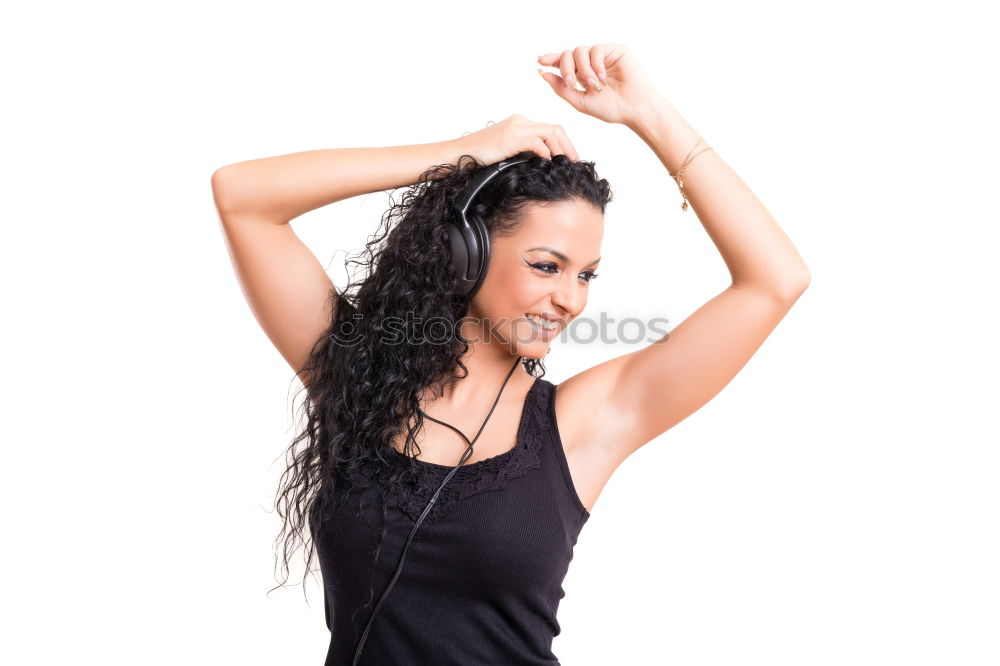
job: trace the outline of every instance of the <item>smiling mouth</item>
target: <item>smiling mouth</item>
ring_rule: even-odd
[[[526,313],[526,318],[533,323],[539,328],[544,331],[558,331],[561,327],[560,322],[552,321],[530,313]]]

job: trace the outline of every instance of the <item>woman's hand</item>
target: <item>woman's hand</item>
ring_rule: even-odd
[[[635,58],[624,45],[616,44],[599,44],[592,46],[578,46],[574,49],[539,56],[538,64],[559,68],[561,77],[553,73],[539,70],[545,80],[556,93],[580,112],[610,123],[628,124],[638,117],[641,108],[655,98],[660,96]],[[586,88],[583,92],[576,90],[577,81]]]
[[[534,122],[519,114],[514,114],[501,122],[464,136],[457,140],[463,153],[471,154],[484,164],[492,164],[522,152],[533,152],[547,159],[557,154],[563,154],[573,161],[579,161],[579,156],[562,127],[554,124]]]

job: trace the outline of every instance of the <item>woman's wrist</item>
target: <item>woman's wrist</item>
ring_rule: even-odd
[[[698,134],[669,101],[660,94],[649,97],[637,107],[633,116],[624,124],[636,133],[657,155],[661,162],[671,173],[675,172],[691,149],[702,138]]]
[[[633,110],[624,124],[638,134],[666,113],[676,112],[669,100],[657,91],[647,95],[642,96],[639,102],[633,105]]]
[[[438,144],[441,156],[440,164],[456,164],[461,156],[466,155],[476,155],[474,144],[471,140],[471,135],[467,134],[457,138],[443,141]]]

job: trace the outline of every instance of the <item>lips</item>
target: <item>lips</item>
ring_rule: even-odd
[[[543,315],[539,315],[534,313],[526,313],[526,317],[530,320],[534,321],[543,331],[558,331],[565,324],[565,320],[561,318],[551,317]],[[546,323],[543,324],[533,320],[539,319]]]

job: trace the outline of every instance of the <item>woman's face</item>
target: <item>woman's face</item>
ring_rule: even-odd
[[[552,342],[586,306],[589,283],[598,266],[604,226],[604,215],[589,203],[575,199],[567,202],[535,204],[525,208],[525,220],[516,234],[492,239],[490,262],[486,277],[470,304],[468,316],[473,321],[462,330],[466,338],[490,344],[504,345],[512,354],[535,359],[545,357]],[[535,315],[556,320],[557,327],[550,332],[530,320]]]

